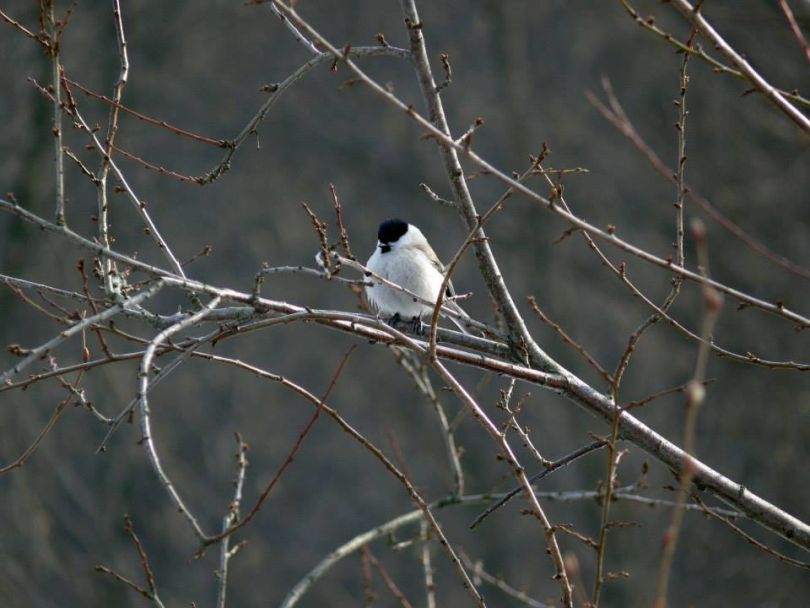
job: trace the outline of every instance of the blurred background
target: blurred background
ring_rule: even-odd
[[[636,25],[618,2],[469,0],[419,3],[436,77],[440,51],[449,54],[454,82],[442,93],[452,129],[460,134],[480,115],[486,122],[473,139],[478,153],[506,171],[523,171],[545,141],[551,150],[546,166],[590,171],[564,177],[566,198],[575,212],[598,226],[615,225],[621,237],[664,257],[672,252],[675,190],[587,101],[586,90],[602,96],[600,80],[606,76],[639,132],[670,166],[675,166],[680,58],[668,44]],[[257,134],[235,154],[230,172],[206,187],[179,182],[120,157],[118,162],[180,259],[188,259],[210,244],[212,253],[189,266],[190,277],[247,292],[261,263],[311,265],[318,246],[301,201],[332,222],[331,182],[339,193],[354,252],[363,260],[372,253],[379,221],[397,215],[420,226],[443,259],[451,257],[467,233],[454,210],[432,202],[418,187],[422,181],[446,199],[452,196],[434,143],[420,140],[413,123],[360,86],[344,86],[351,74],[324,65],[295,85],[279,100]],[[70,408],[24,467],[0,476],[0,606],[143,606],[146,600],[93,568],[101,563],[141,582],[140,563],[123,529],[123,513],[129,513],[150,557],[166,606],[214,606],[216,550],[195,561],[196,540],[158,483],[145,457],[137,425],[123,426],[104,455],[94,453],[106,430],[83,408]],[[310,57],[266,7],[221,0],[188,3],[135,0],[122,6],[132,71],[123,104],[149,116],[215,139],[234,138],[266,98],[260,87],[279,82]],[[731,219],[779,254],[806,266],[810,259],[808,141],[792,123],[744,84],[693,59],[689,65],[686,181]],[[229,606],[277,605],[291,587],[328,553],[355,535],[414,508],[406,493],[383,467],[330,420],[323,417],[256,519],[236,537],[249,542],[230,564]],[[312,411],[309,404],[282,387],[240,371],[192,359],[152,392],[153,426],[165,467],[207,531],[217,529],[231,499],[236,430],[250,446],[245,505],[252,505],[291,447]],[[540,344],[564,365],[601,389],[601,379],[529,311],[527,295],[610,370],[614,369],[630,334],[651,312],[607,271],[578,235],[554,244],[568,226],[528,200],[514,197],[487,230],[507,282]],[[810,376],[796,371],[775,371],[711,357],[708,373],[713,380],[697,421],[697,453],[705,462],[805,521],[810,519],[807,460],[810,441]],[[329,404],[397,462],[429,501],[446,496],[453,486],[435,413],[386,349],[361,343],[332,394]],[[675,557],[670,605],[804,607],[810,599],[808,573],[767,556],[714,520],[688,513]],[[0,189],[37,214],[52,217],[54,191],[50,105],[26,79],[48,83],[51,65],[37,45],[3,23],[0,32]],[[553,602],[559,595],[541,531],[516,500],[472,532],[466,528],[480,507],[453,507],[436,512],[452,543],[531,596]],[[807,91],[808,65],[776,2],[717,0],[706,5],[707,16],[775,85]],[[223,342],[215,350],[288,377],[321,395],[353,338],[315,326],[293,324]],[[640,524],[611,532],[605,569],[631,575],[606,584],[602,606],[650,606],[669,510],[619,501],[610,518]],[[809,313],[808,282],[754,253],[689,203],[686,218],[705,217],[712,277],[805,314]],[[110,2],[78,4],[61,43],[66,75],[108,96],[120,70]],[[75,263],[86,254],[3,213],[0,217],[0,272],[74,289],[81,285]],[[307,0],[298,9],[335,44],[372,45],[379,32],[393,45],[408,46],[398,2]],[[624,403],[688,381],[698,347],[662,322],[643,336],[620,395]],[[539,387],[517,384],[517,396],[526,397],[523,419],[543,455],[553,460],[609,430],[603,423]],[[714,335],[718,345],[777,360],[810,360],[810,334],[727,300]],[[204,175],[220,161],[223,152],[122,114],[118,146],[151,162],[185,175]],[[0,394],[0,465],[13,461],[32,442],[66,392],[53,380]],[[462,415],[457,429],[469,493],[510,489],[512,480],[482,428]],[[272,276],[264,284],[266,296],[323,308],[357,310],[357,298],[342,286],[302,276]],[[61,330],[4,288],[0,292],[0,344],[37,345]],[[97,368],[83,380],[89,399],[106,415],[115,415],[135,394],[137,361]],[[340,561],[303,599],[303,606],[359,605],[363,591],[359,556]],[[162,264],[127,199],[115,193],[110,207],[118,250]],[[413,603],[425,605],[417,546],[392,552],[388,538],[371,547]],[[95,234],[96,190],[67,159],[68,224],[88,236]],[[412,68],[401,59],[367,58],[360,65],[420,112],[424,109]],[[594,490],[606,471],[601,452],[545,479],[541,490]],[[682,395],[673,395],[636,412],[650,426],[680,444],[685,409]],[[546,502],[550,518],[594,537],[599,531],[600,506],[596,501]],[[473,257],[467,255],[453,279],[459,291],[473,293],[464,308],[486,322],[494,318]],[[606,250],[656,302],[670,289],[670,277],[616,251]],[[469,600],[444,553],[433,547],[439,606],[468,605]],[[453,368],[492,413],[504,378]],[[641,1],[636,8],[682,40],[690,30],[672,8]],[[700,291],[687,284],[672,313],[692,329],[700,328]],[[578,559],[586,594],[590,596],[595,552],[565,536],[563,552]],[[38,8],[28,1],[6,0],[2,10],[36,32]],[[638,480],[646,456],[628,445],[619,470],[620,484]],[[470,182],[479,210],[486,209],[504,189],[489,177]],[[94,170],[99,163],[84,137],[65,122],[66,144]],[[672,474],[652,463],[648,495],[672,499]],[[76,98],[88,122],[106,125],[109,107],[80,93]],[[743,528],[788,555],[806,560],[808,555],[745,522]],[[54,353],[62,365],[81,359],[81,346],[71,342]],[[185,300],[177,294],[156,299],[153,310],[171,314]],[[492,606],[520,605],[494,588],[484,591]],[[451,392],[439,394],[452,419],[463,410]],[[807,2],[790,2],[804,28],[810,13]],[[122,327],[149,337],[151,329],[124,321]],[[379,606],[394,602],[378,580]],[[687,264],[696,267],[694,247],[687,238]],[[419,532],[413,526],[396,534],[403,541]],[[16,360],[3,348],[0,370]]]

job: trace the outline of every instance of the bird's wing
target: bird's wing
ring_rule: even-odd
[[[428,259],[435,268],[443,275],[445,274],[445,268],[438,258],[430,245],[426,242],[417,246],[417,249],[421,251]],[[445,304],[460,314],[464,318],[469,318],[469,315],[454,301],[445,302]],[[462,333],[466,334],[470,333],[461,322],[450,315],[450,320],[455,324]],[[447,283],[446,297],[451,297],[455,296],[455,291],[451,280]]]
[[[427,241],[416,246],[429,260],[436,270],[443,275],[445,274],[445,268],[432,248]],[[451,297],[455,295],[455,291],[451,279],[447,285],[446,296]]]

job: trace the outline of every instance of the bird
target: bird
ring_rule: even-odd
[[[365,287],[366,298],[371,306],[382,317],[388,317],[389,324],[394,325],[400,321],[410,321],[415,331],[421,331],[421,319],[432,314],[444,277],[445,269],[420,229],[414,225],[397,218],[384,220],[379,226],[377,244],[365,267],[371,272],[434,304],[426,304],[409,294],[374,281]],[[469,316],[454,300],[446,300],[443,305],[458,314],[463,321],[471,321]],[[448,282],[445,297],[452,298],[454,294],[452,283]],[[469,333],[458,319],[449,316],[462,332]]]

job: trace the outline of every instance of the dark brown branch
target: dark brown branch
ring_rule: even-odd
[[[178,135],[206,144],[221,148],[227,148],[232,145],[229,141],[221,139],[214,139],[188,131],[170,124],[165,121],[156,119],[143,114],[123,105],[104,95],[95,92],[85,87],[76,81],[63,76],[63,81],[68,83],[81,91],[86,95],[102,101],[140,120],[167,130]]]
[[[563,342],[575,349],[600,376],[611,386],[614,382],[613,378],[609,372],[591,356],[584,347],[569,336],[560,326],[545,315],[538,305],[534,296],[529,296],[528,301],[532,309],[541,321],[549,326],[559,335]]]
[[[780,7],[786,18],[793,34],[803,51],[808,62],[810,62],[810,46],[801,30],[791,9],[786,0],[778,0]]]
[[[350,357],[356,348],[354,344],[342,358],[338,367],[311,417],[300,433],[294,445],[272,479],[267,485],[251,510],[246,517],[223,532],[214,536],[205,539],[196,556],[201,556],[207,547],[231,535],[248,524],[257,514],[265,501],[286,470],[292,463],[307,436],[320,416],[324,405]]]
[[[564,467],[581,457],[605,446],[605,441],[601,440],[596,440],[547,465],[547,467],[542,471],[529,478],[529,482],[533,484],[537,482],[557,469]],[[496,510],[504,505],[524,489],[519,485],[503,496],[500,500],[489,507],[477,516],[468,527],[472,529],[479,525],[483,520]]]

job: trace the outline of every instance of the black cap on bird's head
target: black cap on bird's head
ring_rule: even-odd
[[[381,244],[386,245],[397,241],[408,231],[408,223],[400,219],[395,218],[384,221],[380,226],[378,230],[378,240]]]

